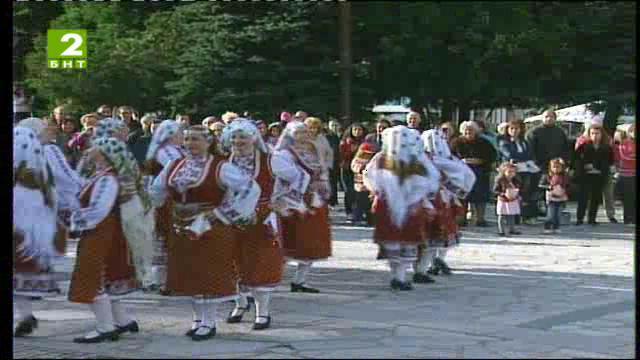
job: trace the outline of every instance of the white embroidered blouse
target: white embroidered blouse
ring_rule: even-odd
[[[251,219],[255,216],[256,207],[261,191],[259,185],[241,169],[226,160],[220,167],[218,182],[225,192],[223,200],[219,206],[212,211],[216,218],[225,224],[239,223]],[[170,178],[173,166],[165,166],[163,170],[154,180],[151,186],[150,196],[154,206],[159,207],[167,200],[169,186],[184,195],[188,189],[200,186],[210,171],[217,171],[210,166],[214,159],[210,155],[205,157],[189,157],[175,170],[175,174]]]
[[[311,178],[308,173],[297,165],[292,155],[287,151],[276,151],[270,155],[270,164],[271,171],[275,179],[274,189],[271,198],[271,204],[279,211],[285,213],[289,209],[295,209],[302,212],[306,210],[303,199],[303,195],[309,185]],[[254,179],[259,175],[260,163],[261,158],[257,150],[255,155],[242,157],[231,154],[230,161]]]
[[[105,219],[112,210],[117,200],[119,189],[119,183],[115,176],[100,171],[89,180],[78,197],[82,197],[87,190],[93,185],[89,205],[86,207],[82,207],[72,212],[70,222],[70,231],[81,231],[93,229]]]
[[[44,150],[47,163],[53,175],[54,179],[58,202],[58,209],[62,210],[69,209],[75,209],[79,208],[78,194],[87,181],[73,170],[67,162],[62,152],[57,145],[51,144],[44,145]]]

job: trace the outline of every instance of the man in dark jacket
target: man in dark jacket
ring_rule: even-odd
[[[568,164],[570,152],[570,148],[567,136],[563,130],[558,126],[556,126],[556,113],[552,110],[548,110],[543,113],[543,123],[533,128],[526,133],[525,138],[528,144],[532,158],[541,171],[532,177],[532,183],[538,183],[542,175],[547,173],[549,160],[560,157]],[[538,198],[542,194],[537,188],[532,196],[533,199]]]
[[[326,131],[325,136],[331,147],[334,155],[333,159],[334,161],[332,169],[330,171],[330,181],[332,189],[332,194],[328,204],[331,206],[337,206],[338,202],[338,180],[340,177],[340,153],[339,149],[340,139],[339,129],[340,125],[337,121],[334,120],[329,122],[329,125]]]
[[[141,125],[141,132],[139,136],[135,137],[131,143],[129,143],[129,149],[133,154],[137,161],[139,166],[143,166],[143,164],[146,158],[146,154],[152,138],[151,127],[152,123],[154,123],[156,119],[155,115],[147,114],[142,117],[140,121]]]
[[[382,146],[382,132],[386,129],[392,127],[391,122],[383,118],[376,123],[376,132],[371,134],[367,134],[364,141],[375,145],[375,151],[377,152],[381,150]]]
[[[560,127],[556,126],[556,114],[553,110],[548,110],[543,113],[544,119],[542,124],[528,131],[525,137],[530,147],[532,157],[537,166],[542,169],[542,173],[547,173],[548,164],[550,160],[558,157],[562,158],[566,161],[569,161],[569,144],[566,133]]]

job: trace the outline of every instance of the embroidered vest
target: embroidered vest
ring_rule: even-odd
[[[225,192],[222,186],[219,182],[219,172],[222,165],[227,159],[216,156],[210,156],[206,163],[205,168],[200,178],[196,183],[189,186],[185,193],[179,193],[176,189],[171,186],[171,181],[175,176],[177,172],[187,159],[185,158],[173,163],[172,167],[169,172],[168,181],[169,185],[168,187],[171,198],[177,203],[207,203],[217,207],[222,202]]]

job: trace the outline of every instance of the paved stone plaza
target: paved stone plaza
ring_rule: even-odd
[[[374,260],[378,249],[371,241],[371,229],[346,225],[342,214],[333,213],[333,258],[315,265],[309,278],[310,284],[321,289],[321,294],[293,294],[288,291],[294,266],[288,266],[285,278],[272,299],[272,329],[252,332],[253,310],[240,324],[230,325],[223,322],[233,305],[229,303],[219,307],[216,338],[198,344],[183,335],[190,324],[190,303],[145,293],[125,299],[138,318],[142,332],[123,335],[118,342],[93,345],[73,344],[72,339],[90,330],[95,323],[87,306],[70,303],[62,296],[34,302],[35,314],[41,325],[31,337],[14,339],[14,358],[305,358],[382,358],[386,357],[407,358],[630,358],[635,356],[635,300],[633,274],[635,226],[609,224],[603,216],[598,227],[565,225],[560,235],[542,235],[542,225],[521,226],[524,235],[499,239],[495,226],[485,228],[465,227],[461,246],[446,256],[454,275],[436,277],[437,284],[417,285],[415,291],[396,293],[390,292],[387,262]],[[75,243],[71,243],[68,256],[58,264],[68,280],[62,283],[66,289],[75,254]]]

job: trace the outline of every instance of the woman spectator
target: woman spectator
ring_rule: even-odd
[[[391,127],[391,122],[383,118],[381,118],[376,124],[375,133],[368,134],[365,138],[365,142],[372,143],[375,147],[375,151],[378,152],[382,147],[382,132],[386,129]]]
[[[574,156],[575,180],[579,189],[577,193],[578,199],[577,220],[576,225],[582,225],[587,208],[587,204],[589,205],[588,218],[588,223],[592,225],[597,225],[596,218],[598,208],[603,197],[604,188],[614,159],[612,148],[607,134],[602,131],[602,127],[597,123],[593,123],[587,128],[587,132],[590,141],[584,143],[577,148]]]
[[[442,133],[446,138],[448,144],[450,147],[454,139],[458,137],[458,135],[456,131],[456,129],[452,122],[445,122],[440,125],[439,129],[440,129]]]
[[[357,224],[365,221],[371,225],[372,223],[372,219],[370,209],[371,207],[370,194],[364,185],[363,180],[363,173],[366,167],[376,153],[380,150],[373,143],[367,142],[363,142],[360,146],[351,164],[351,169],[354,175],[354,199],[353,222]]]
[[[623,216],[625,224],[635,224],[636,218],[636,210],[635,206],[636,192],[636,154],[635,131],[635,124],[632,124],[627,131],[627,138],[622,140],[620,144],[615,146],[615,159],[619,174],[618,181],[623,192],[623,207],[624,211]]]
[[[81,132],[77,132],[71,136],[70,140],[66,144],[67,149],[69,149],[71,156],[70,163],[74,168],[82,156],[83,152],[89,148],[90,144],[90,140],[93,135],[94,128],[97,126],[99,119],[99,115],[96,113],[90,113],[82,116],[80,121],[83,128]]]
[[[474,213],[476,226],[483,227],[489,226],[485,220],[485,214],[486,204],[489,200],[491,191],[490,182],[490,176],[496,157],[496,152],[493,146],[486,140],[479,136],[480,130],[479,126],[473,121],[465,121],[460,126],[460,133],[463,135],[454,140],[452,144],[452,152],[466,163],[472,170],[476,176],[476,181],[466,200],[471,204],[472,213]]]
[[[610,171],[609,175],[605,180],[603,191],[603,199],[606,215],[611,223],[619,223],[615,217],[615,207],[614,188],[615,178],[614,180],[615,171]],[[613,149],[614,145],[614,140],[603,127],[603,119],[601,116],[597,116],[592,119],[590,123],[585,123],[585,132],[576,139],[575,146],[576,151],[582,145],[591,141],[588,133],[589,125],[592,124],[601,128],[601,131],[610,139],[609,144]]]
[[[281,123],[275,122],[268,126],[268,133],[266,141],[267,146],[271,149],[273,149],[277,143],[281,133],[282,128],[280,124]]]
[[[345,192],[345,208],[347,216],[351,216],[355,194],[354,185],[353,173],[351,170],[351,163],[360,145],[364,141],[365,135],[365,131],[363,126],[358,123],[354,123],[344,132],[340,146],[340,152],[341,160],[340,164],[342,181],[343,188]]]
[[[332,192],[331,197],[328,204],[333,207],[338,205],[338,185],[340,177],[340,147],[341,126],[339,122],[335,120],[330,120],[326,132],[326,137],[333,151],[334,156],[333,159],[333,165],[330,171],[330,181]]]
[[[517,167],[517,175],[521,183],[520,194],[522,201],[522,221],[526,224],[537,217],[537,204],[532,196],[533,190],[537,187],[537,183],[533,183],[534,177],[532,175],[539,172],[539,168],[533,163],[529,147],[524,138],[521,121],[513,120],[507,123],[506,136],[498,140],[498,144],[501,156],[503,162],[513,162]]]

